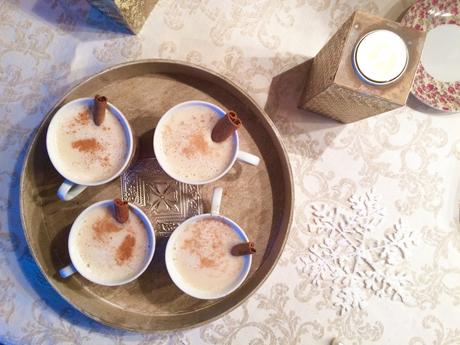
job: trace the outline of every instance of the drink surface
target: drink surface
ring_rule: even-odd
[[[238,234],[233,230],[231,226],[223,221],[209,218],[190,223],[178,236],[173,246],[172,261],[181,277],[189,286],[202,291],[214,293],[219,293],[231,289],[242,273],[245,259],[241,256],[233,256],[230,252],[232,247],[242,241]]]
[[[218,143],[212,141],[211,137],[212,129],[220,118],[211,108],[196,105],[177,109],[168,119],[165,123],[161,135],[161,146],[164,153],[166,164],[173,174],[187,180],[202,181],[210,179],[218,176],[225,171],[231,162],[233,157],[235,148],[233,135],[225,140],[225,141]]]
[[[125,131],[117,117],[107,109],[105,118],[103,122],[99,127],[95,125],[89,108],[84,105],[74,105],[64,112],[59,114],[54,130],[53,138],[56,149],[57,160],[61,173],[70,179],[82,182],[93,183],[105,180],[116,174],[122,167],[126,160],[126,156],[128,151],[128,145]]]
[[[122,224],[117,222],[113,215],[111,206],[100,206],[89,210],[82,221],[77,224],[75,246],[76,259],[84,271],[83,273],[89,278],[93,277],[98,281],[102,281],[110,283],[115,282],[124,281],[137,274],[144,266],[149,255],[152,244],[149,237],[147,228],[144,223],[135,213],[130,210],[128,221]]]

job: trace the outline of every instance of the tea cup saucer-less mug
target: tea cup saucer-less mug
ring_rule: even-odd
[[[54,167],[64,179],[57,192],[57,196],[62,200],[67,201],[74,198],[84,191],[88,187],[101,185],[110,182],[122,174],[129,164],[134,154],[134,135],[128,121],[119,109],[107,101],[107,111],[110,111],[119,121],[124,131],[128,148],[123,163],[118,171],[111,176],[105,179],[97,181],[86,181],[82,178],[72,177],[65,173],[61,162],[58,157],[58,150],[55,138],[58,127],[57,120],[60,115],[66,111],[68,111],[74,107],[85,106],[91,109],[93,102],[93,98],[79,98],[65,104],[58,110],[52,119],[48,127],[46,138],[46,146],[49,157]]]
[[[186,230],[187,226],[193,223],[201,220],[210,219],[221,221],[229,225],[242,242],[248,242],[249,240],[243,229],[232,220],[220,214],[220,207],[223,193],[223,189],[219,187],[213,190],[210,213],[196,215],[188,219],[177,227],[169,238],[166,248],[165,255],[165,259],[167,270],[171,278],[177,287],[185,293],[193,297],[200,299],[217,299],[227,296],[241,286],[249,273],[252,262],[252,255],[243,255],[244,262],[242,269],[237,278],[230,287],[222,291],[217,292],[201,290],[193,286],[183,278],[175,266],[173,254],[175,245],[181,233]]]
[[[96,284],[108,286],[116,286],[126,284],[138,278],[147,268],[152,260],[155,250],[156,240],[153,226],[146,214],[138,207],[130,203],[129,204],[130,210],[141,220],[145,227],[149,243],[149,251],[141,268],[126,279],[115,281],[105,280],[99,276],[97,277],[93,276],[80,257],[76,243],[78,235],[77,231],[79,223],[85,219],[89,212],[98,207],[113,207],[113,200],[105,200],[94,203],[81,212],[74,222],[71,228],[68,239],[68,247],[71,263],[67,266],[59,270],[59,274],[61,278],[67,278],[78,272],[81,275],[88,280]]]
[[[167,164],[165,154],[162,149],[162,144],[161,135],[154,135],[153,144],[155,155],[160,166],[169,176],[178,181],[183,183],[197,185],[201,185],[213,182],[224,176],[231,168],[237,159],[248,164],[256,166],[260,163],[260,158],[257,156],[241,150],[239,148],[239,140],[238,131],[233,132],[233,144],[234,146],[232,158],[226,168],[218,175],[206,180],[193,180],[178,176],[172,170]],[[178,110],[185,107],[202,106],[212,109],[219,117],[224,117],[226,113],[223,109],[214,104],[205,101],[195,100],[191,100],[176,105],[168,110],[160,119],[155,130],[155,133],[161,133],[169,118]]]

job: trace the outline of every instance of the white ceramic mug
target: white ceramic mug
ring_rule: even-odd
[[[96,277],[91,275],[90,271],[79,258],[78,249],[76,243],[78,225],[87,215],[93,208],[102,207],[113,207],[113,200],[105,200],[93,204],[80,213],[80,214],[75,220],[70,231],[68,241],[68,248],[71,261],[71,264],[59,270],[60,278],[67,278],[77,272],[88,280],[99,285],[112,286],[122,285],[130,282],[136,279],[146,270],[152,259],[154,254],[156,242],[153,225],[143,211],[138,207],[130,203],[129,206],[136,216],[140,218],[144,225],[150,242],[150,249],[146,257],[144,265],[138,271],[134,273],[128,278],[118,281],[105,281],[100,277]]]
[[[249,242],[248,237],[240,226],[230,219],[220,214],[220,208],[223,190],[222,188],[215,188],[213,192],[212,199],[211,213],[202,214],[191,217],[174,230],[167,243],[165,254],[165,261],[168,272],[175,285],[185,293],[193,297],[200,299],[216,299],[221,298],[235,291],[245,280],[249,272],[252,262],[252,255],[245,255],[243,267],[238,278],[230,287],[223,291],[216,292],[200,290],[194,287],[185,280],[182,277],[175,266],[173,258],[173,248],[178,237],[181,233],[186,230],[187,226],[195,222],[206,219],[213,219],[222,221],[231,226],[241,240],[241,242]]]
[[[125,133],[128,147],[125,159],[120,169],[114,174],[106,179],[92,182],[83,181],[77,178],[68,176],[61,167],[62,164],[58,157],[57,150],[58,149],[54,139],[59,128],[56,120],[59,116],[73,107],[82,105],[91,108],[95,99],[91,98],[80,98],[67,103],[56,112],[49,125],[47,132],[46,143],[48,154],[53,165],[58,172],[63,176],[65,180],[58,189],[57,195],[60,199],[65,201],[73,199],[82,192],[89,186],[95,186],[107,183],[118,177],[127,167],[134,153],[134,140],[133,133],[128,121],[119,109],[107,101],[107,110],[111,112],[119,121],[122,126]]]
[[[234,147],[232,159],[224,170],[219,175],[206,180],[198,180],[186,179],[174,173],[169,167],[166,161],[165,155],[162,149],[161,135],[154,135],[153,144],[155,155],[160,166],[169,176],[178,181],[189,184],[200,185],[213,182],[224,176],[231,168],[237,159],[246,163],[256,166],[260,163],[260,159],[258,156],[239,150],[239,140],[238,133],[236,130],[233,134],[233,143]],[[165,124],[175,111],[183,107],[196,106],[204,106],[212,109],[218,116],[223,117],[225,116],[226,112],[218,106],[208,102],[196,100],[192,100],[178,104],[171,108],[162,116],[155,129],[155,133],[159,133],[163,131]]]

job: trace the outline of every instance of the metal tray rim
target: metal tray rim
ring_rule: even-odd
[[[35,261],[41,272],[48,282],[61,297],[74,308],[86,316],[107,326],[142,333],[149,333],[153,332],[164,333],[175,331],[193,329],[209,323],[220,318],[238,307],[256,292],[273,271],[282,254],[290,232],[292,222],[294,199],[293,176],[286,148],[279,132],[271,119],[259,105],[242,88],[226,77],[205,67],[183,61],[160,59],[142,59],[118,64],[102,70],[88,77],[83,79],[75,85],[56,102],[50,109],[43,118],[40,124],[33,132],[33,137],[28,146],[21,171],[19,190],[21,225],[24,232],[28,247]],[[199,322],[195,324],[177,328],[174,330],[147,330],[115,325],[103,320],[96,316],[77,306],[64,295],[48,276],[37,257],[37,253],[31,245],[31,240],[28,232],[26,231],[23,193],[25,181],[24,172],[35,142],[36,135],[46,124],[47,120],[62,102],[71,94],[83,84],[97,78],[101,75],[126,66],[143,63],[181,65],[200,70],[217,78],[221,79],[246,98],[254,107],[258,109],[273,131],[282,152],[280,156],[287,171],[288,179],[285,183],[289,212],[285,235],[279,251],[276,256],[273,264],[261,280],[257,283],[256,287],[241,300],[222,314],[216,316]]]

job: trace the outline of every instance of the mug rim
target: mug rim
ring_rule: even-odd
[[[78,98],[67,103],[58,109],[52,118],[48,126],[46,136],[46,145],[48,156],[53,166],[62,177],[75,184],[85,186],[98,186],[110,182],[122,174],[129,164],[134,152],[134,137],[133,132],[128,120],[120,110],[110,102],[107,102],[108,110],[118,119],[124,130],[128,145],[128,149],[125,160],[119,170],[108,178],[94,182],[80,181],[74,178],[70,178],[64,173],[59,165],[59,159],[54,155],[56,151],[52,147],[52,138],[56,137],[49,131],[57,131],[54,127],[57,120],[56,119],[63,110],[67,107],[78,103],[82,103],[82,105],[86,105],[94,99],[90,97],[84,97],[82,98]]]
[[[126,284],[133,281],[143,274],[150,264],[153,258],[155,252],[156,244],[155,231],[153,225],[145,213],[137,206],[131,203],[128,203],[131,209],[141,220],[144,224],[151,242],[151,247],[145,263],[139,271],[130,278],[114,283],[108,283],[99,281],[88,276],[76,263],[75,256],[77,251],[76,246],[72,246],[72,244],[75,240],[76,225],[83,220],[86,213],[95,208],[102,206],[108,206],[113,205],[113,199],[108,199],[93,203],[82,211],[79,214],[73,223],[68,238],[68,249],[71,263],[77,272],[86,279],[98,285],[111,286],[117,286]]]
[[[195,215],[182,223],[175,229],[169,238],[166,246],[165,255],[165,262],[168,273],[175,285],[183,292],[197,299],[210,300],[224,297],[230,294],[240,287],[246,279],[250,271],[252,264],[252,255],[248,255],[243,267],[238,278],[232,286],[223,292],[215,293],[204,292],[201,294],[199,289],[191,288],[190,284],[184,283],[185,279],[179,279],[180,275],[172,262],[172,247],[174,242],[179,234],[179,233],[183,232],[186,226],[201,219],[208,218],[222,220],[231,225],[233,230],[238,233],[239,236],[246,241],[250,241],[242,228],[237,223],[225,216],[218,214],[214,215],[210,213],[205,213],[203,214]]]
[[[161,135],[156,133],[158,129],[161,132],[165,122],[178,109],[185,106],[202,105],[209,107],[214,110],[217,115],[221,118],[227,113],[222,108],[210,102],[199,100],[191,100],[179,103],[168,109],[161,117],[156,126],[153,138],[153,147],[156,159],[163,171],[172,178],[183,183],[197,185],[204,185],[218,180],[228,173],[234,164],[237,158],[239,150],[239,140],[238,131],[234,131],[233,138],[234,145],[233,146],[234,150],[232,158],[225,169],[218,175],[205,180],[200,180],[186,179],[173,173],[165,161],[166,154],[160,149],[161,145],[160,140]]]

